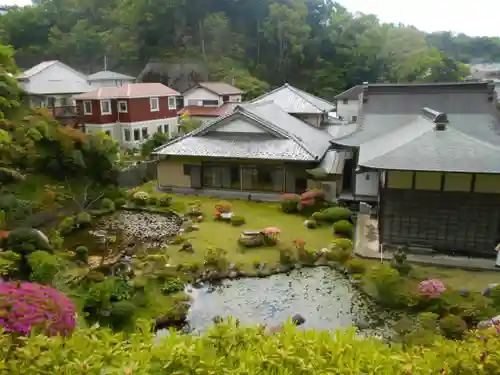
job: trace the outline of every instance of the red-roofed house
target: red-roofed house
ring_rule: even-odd
[[[122,146],[128,148],[138,148],[141,143],[157,132],[162,132],[170,134],[176,133],[178,124],[177,115],[178,101],[180,94],[176,91],[160,83],[130,83],[119,87],[103,87],[90,92],[74,96],[78,112],[81,116],[85,132],[90,133],[97,131],[103,131],[117,139]]]

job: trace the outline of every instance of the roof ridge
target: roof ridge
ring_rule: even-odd
[[[322,112],[323,112],[323,110],[312,102],[305,96],[302,94],[308,94],[306,95],[312,96],[317,99],[324,102],[325,103],[330,105],[333,104],[317,96],[306,92],[287,83],[286,85],[293,91],[295,91],[299,96],[318,109]]]
[[[484,146],[500,152],[500,147],[485,141],[479,139],[467,134],[464,132],[452,126],[448,126],[445,131],[453,131],[470,140]]]

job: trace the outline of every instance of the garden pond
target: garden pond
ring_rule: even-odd
[[[245,278],[223,281],[217,285],[209,284],[196,288],[188,287],[187,292],[192,299],[188,315],[188,330],[193,333],[201,333],[212,325],[215,317],[225,318],[230,317],[238,318],[242,324],[264,324],[271,327],[278,326],[298,313],[305,318],[305,323],[299,327],[303,329],[334,330],[341,328],[348,328],[355,325],[361,334],[372,335],[382,338],[389,338],[393,335],[392,326],[397,318],[396,314],[380,308],[351,284],[342,274],[328,267],[295,269],[288,274],[280,274],[262,278]],[[159,334],[167,334],[163,329]]]

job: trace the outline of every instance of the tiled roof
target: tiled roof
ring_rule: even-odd
[[[88,76],[88,80],[90,81],[107,80],[131,80],[135,79],[134,77],[119,73],[111,71],[101,71],[99,72],[98,72]]]
[[[197,86],[202,87],[212,92],[221,96],[224,95],[236,95],[243,94],[243,91],[238,88],[224,82],[199,82]]]
[[[335,96],[336,101],[337,100],[342,100],[346,99],[351,100],[357,100],[359,99],[359,95],[363,92],[363,85],[357,85]]]
[[[213,117],[219,117],[231,112],[235,108],[237,104],[235,103],[226,103],[219,107],[213,107],[191,106],[187,106],[182,109],[178,112],[178,115],[182,115],[187,111],[190,116]]]
[[[233,112],[214,121],[204,126],[155,150],[158,155],[180,155],[249,158],[267,158],[280,160],[319,161],[330,147],[330,136],[325,132],[309,125],[285,112],[273,102],[261,102],[237,106]],[[268,132],[264,139],[260,133],[251,135],[240,133],[225,134],[213,132],[217,126],[225,124],[241,117],[245,118],[250,122],[258,124]]]
[[[435,130],[436,123],[424,116],[419,116],[413,121],[389,133],[365,143],[361,146],[358,161],[359,166],[377,169],[460,172],[467,173],[500,173],[500,147],[472,137],[454,127],[452,121],[447,125],[445,130]],[[469,128],[477,125],[473,123],[469,123]]]
[[[129,83],[119,87],[104,87],[82,94],[74,96],[73,99],[78,100],[96,100],[111,99],[124,98],[122,99],[131,98],[152,97],[175,96],[181,95],[178,92],[160,83]]]
[[[286,112],[296,114],[319,114],[332,111],[335,108],[333,104],[325,100],[303,91],[288,84],[284,84],[284,85],[260,97],[253,100],[252,103],[258,103],[272,101]]]
[[[487,142],[491,139],[496,139],[500,133],[500,124],[492,101],[493,87],[486,83],[472,83],[440,84],[370,85],[365,89],[364,96],[366,101],[363,105],[359,117],[356,131],[351,134],[336,139],[335,143],[346,146],[358,147],[364,143],[376,138],[394,131],[399,128],[414,121],[420,116],[422,108],[428,107],[447,114],[452,126],[468,135]]]

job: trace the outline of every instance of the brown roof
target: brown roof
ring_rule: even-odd
[[[241,94],[244,92],[238,88],[224,82],[200,82],[197,87],[201,87],[206,89],[216,94],[221,95],[236,95]]]
[[[73,99],[78,100],[110,99],[127,98],[155,97],[174,96],[180,95],[178,92],[160,83],[129,83],[119,87],[104,87],[85,93],[74,96]]]
[[[213,107],[191,106],[187,106],[178,112],[178,115],[182,115],[187,111],[190,116],[199,116],[214,117],[218,117],[226,114],[232,111],[238,103],[226,103],[219,107]]]

